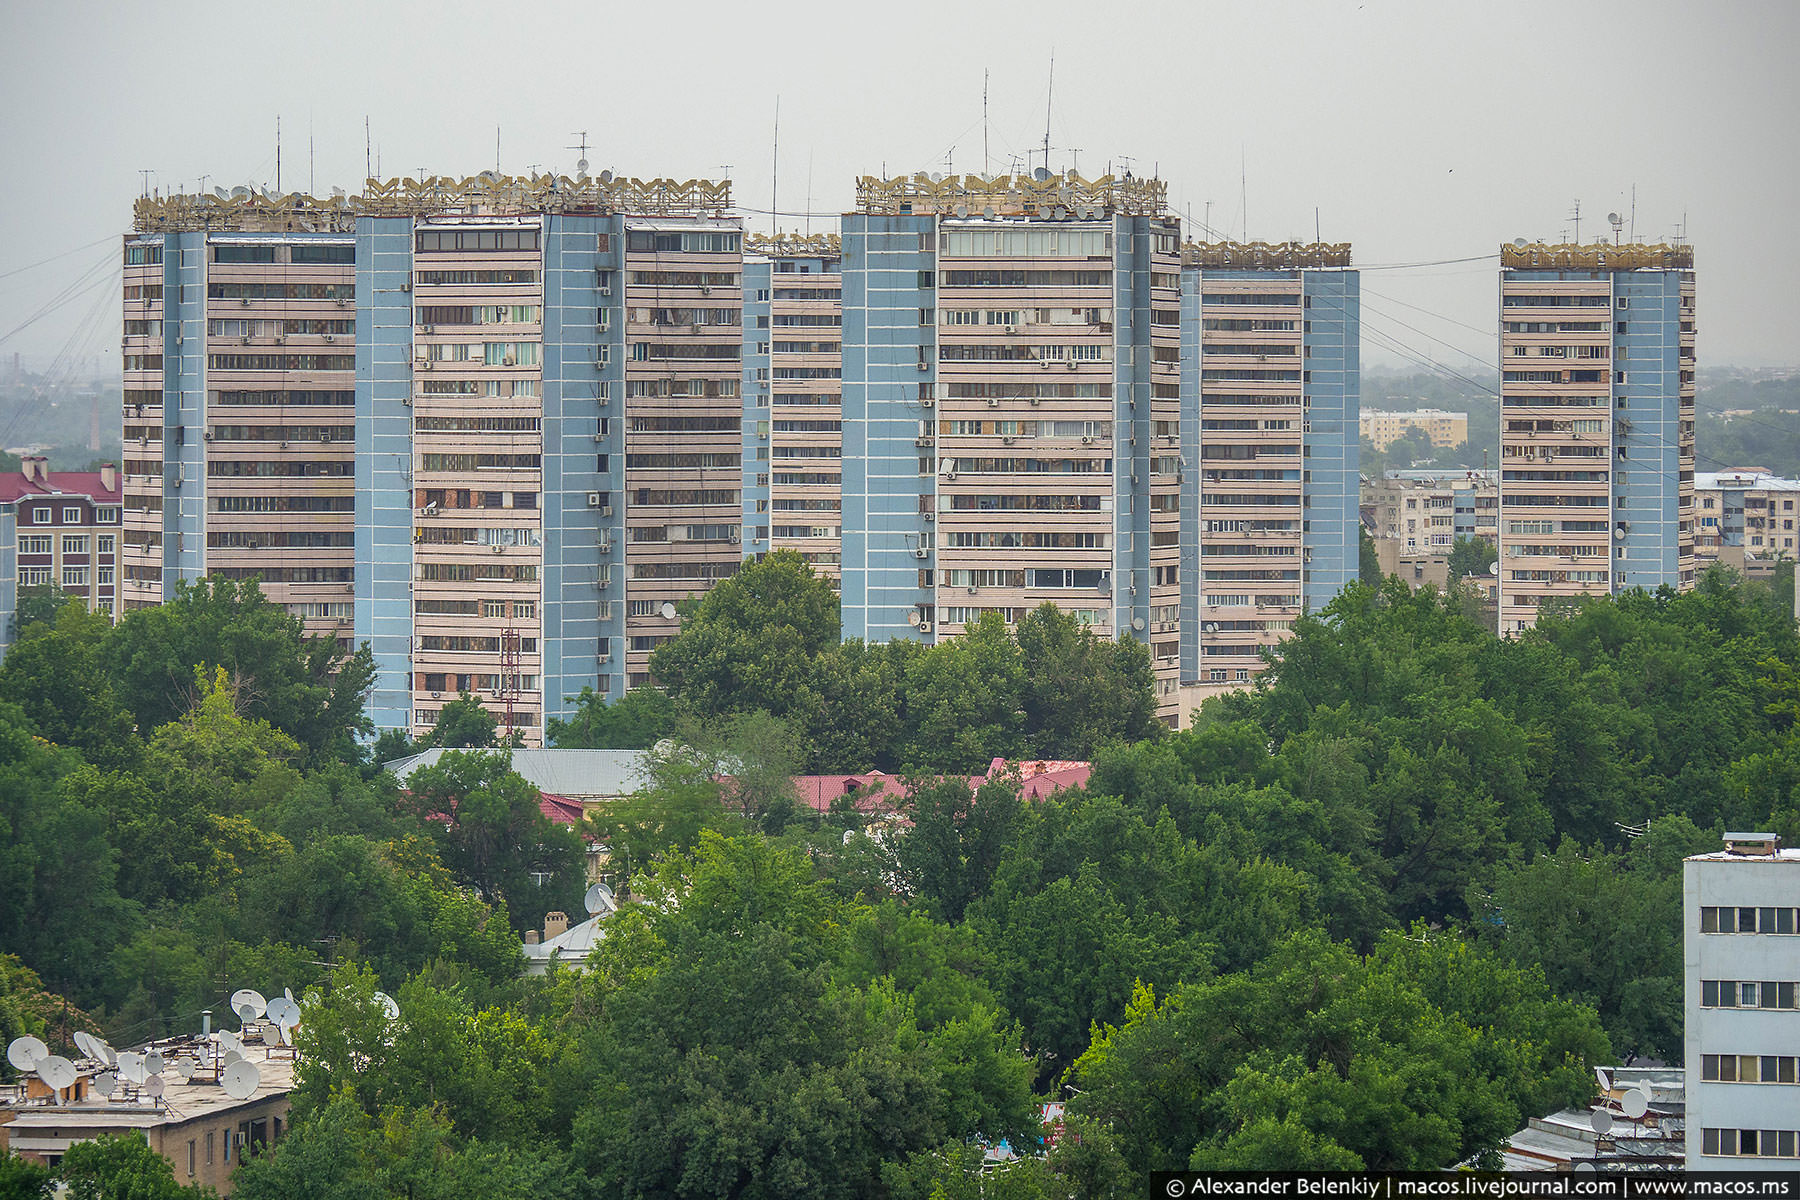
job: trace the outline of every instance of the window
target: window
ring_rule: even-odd
[[[115,568],[108,566],[101,566],[96,568],[96,583],[101,586],[111,586],[114,582]]]
[[[1701,910],[1701,933],[1753,933],[1792,935],[1797,932],[1796,910],[1790,907],[1724,907],[1704,906]]]
[[[88,568],[84,566],[68,566],[63,568],[62,575],[62,586],[66,588],[74,588],[85,587],[88,582]]]
[[[53,541],[51,535],[21,535],[18,541],[18,552],[22,555],[46,555],[52,553]]]
[[[81,511],[79,507],[70,506],[62,508],[62,524],[76,524],[80,522],[81,518]]]
[[[62,554],[67,555],[84,555],[88,553],[89,539],[87,535],[63,535],[62,540]]]
[[[115,553],[115,535],[100,535],[95,538],[95,553],[101,555],[107,555]]]
[[[52,517],[52,509],[48,507],[35,507],[32,511],[32,522],[38,524],[47,524],[51,523]]]

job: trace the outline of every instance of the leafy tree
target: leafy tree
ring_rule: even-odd
[[[56,1174],[68,1187],[68,1195],[77,1200],[200,1200],[217,1195],[212,1189],[194,1185],[181,1186],[175,1181],[172,1163],[152,1149],[142,1133],[132,1133],[76,1142],[64,1153]]]
[[[483,705],[480,699],[465,691],[443,706],[437,722],[419,745],[426,748],[435,747],[466,749],[483,749],[496,747],[498,721]]]
[[[179,717],[196,700],[195,678],[212,679],[213,668],[224,667],[236,683],[247,718],[265,720],[297,741],[309,761],[356,756],[349,740],[353,735],[373,731],[362,709],[374,682],[374,659],[366,646],[350,654],[332,636],[307,637],[301,621],[264,598],[256,582],[213,579],[191,584],[180,580],[164,604],[127,613],[106,641],[105,657],[113,684],[143,730],[157,728]]]
[[[1368,587],[1379,588],[1383,578],[1376,545],[1368,530],[1359,523],[1359,581]]]
[[[16,642],[27,628],[37,623],[54,624],[61,611],[70,601],[87,607],[85,600],[77,594],[65,592],[56,584],[48,583],[18,586],[12,625],[9,640]]]
[[[1452,581],[1470,576],[1486,577],[1498,557],[1497,548],[1485,538],[1458,536],[1454,541],[1448,560],[1448,575]]]
[[[506,754],[451,751],[429,766],[419,768],[409,775],[406,808],[430,827],[442,861],[456,879],[472,887],[491,903],[503,903],[521,929],[535,924],[539,913],[549,910],[576,911],[585,876],[585,852],[578,834],[543,815],[538,790],[511,769]]]
[[[703,598],[684,603],[681,632],[652,651],[650,671],[688,713],[718,718],[754,708],[784,716],[808,691],[818,656],[839,638],[839,600],[829,581],[814,575],[809,564],[796,552],[783,550],[744,563],[735,576],[714,586]]]
[[[804,740],[811,748],[811,771],[820,772],[900,771],[908,738],[906,705],[907,681],[914,664],[931,652],[911,638],[871,644],[854,638],[830,647],[819,659],[803,719]]]
[[[12,1153],[9,1147],[0,1147],[0,1195],[19,1200],[49,1200],[52,1195],[53,1176],[50,1170]]]
[[[546,726],[546,742],[560,748],[619,749],[646,749],[676,731],[677,711],[675,703],[666,691],[648,686],[639,686],[628,691],[614,703],[587,686],[575,700],[576,708],[567,721],[552,716]]]
[[[1019,648],[997,613],[987,612],[966,626],[964,636],[934,647],[910,660],[904,692],[910,737],[901,754],[911,768],[933,771],[971,771],[983,768],[996,756],[1016,756],[1023,750],[1025,665]]]
[[[635,792],[617,798],[587,817],[588,830],[608,849],[610,870],[622,882],[629,883],[631,877],[665,854],[691,852],[705,831],[735,830],[738,821],[727,811],[717,762],[683,742],[660,743],[647,759],[643,782]]]
[[[130,711],[122,704],[107,671],[107,646],[113,627],[106,616],[91,611],[83,601],[74,598],[50,614],[38,617],[26,625],[0,664],[0,698],[20,705],[46,740],[79,749],[90,762],[121,768],[133,764],[141,747]]]
[[[960,921],[967,905],[987,892],[1004,851],[1019,825],[1022,808],[1016,782],[1005,778],[986,783],[976,792],[965,779],[951,777],[930,781],[913,781],[904,806],[912,821],[898,848],[899,866],[916,894],[923,899],[946,921]]]
[[[1048,601],[1019,621],[1016,636],[1028,685],[1023,688],[1022,703],[1032,751],[1046,758],[1089,759],[1103,743],[1141,741],[1155,738],[1166,730],[1156,716],[1155,682],[1148,646],[1128,634],[1115,641],[1106,640]]]

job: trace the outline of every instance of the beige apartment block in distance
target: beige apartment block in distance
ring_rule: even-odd
[[[842,426],[841,407],[842,311],[839,237],[835,234],[750,237],[744,267],[744,398],[743,521],[746,549],[758,555],[781,548],[798,552],[818,575],[836,582],[840,575],[842,512]]]
[[[171,219],[165,202],[145,200],[138,205],[137,229],[124,240],[122,608],[161,604],[178,580],[258,578],[267,597],[305,620],[309,632],[350,638],[354,544],[355,240],[343,232],[310,232],[274,211],[216,223]]]
[[[1800,557],[1800,480],[1780,478],[1756,469],[1696,473],[1696,514],[1695,545],[1696,571],[1703,571],[1718,562],[1749,578],[1770,578],[1777,562]]]
[[[1500,633],[1515,633],[1533,626],[1541,608],[1569,604],[1583,595],[1613,595],[1631,588],[1691,587],[1694,576],[1694,412],[1695,324],[1693,258],[1691,247],[1598,245],[1579,246],[1510,245],[1503,247],[1500,291],[1502,410],[1499,540]]]
[[[1421,409],[1401,412],[1362,411],[1359,418],[1361,438],[1370,442],[1378,449],[1383,449],[1412,429],[1420,429],[1429,437],[1433,446],[1441,448],[1455,448],[1468,440],[1468,413],[1433,409]]]

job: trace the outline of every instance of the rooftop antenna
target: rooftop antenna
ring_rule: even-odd
[[[1320,221],[1320,211],[1318,206],[1315,206],[1315,244],[1322,244],[1322,239]]]
[[[1074,174],[1078,176],[1079,172],[1078,158],[1081,148],[1069,148],[1069,152],[1072,157],[1072,164],[1071,169]]]
[[[1240,202],[1242,221],[1242,237],[1244,242],[1248,244],[1247,183],[1247,150],[1242,142],[1240,148],[1241,190]]]
[[[501,126],[497,122],[496,129],[496,148],[495,171],[496,175],[501,174]]]
[[[314,194],[316,190],[316,185],[314,151],[314,141],[313,118],[309,111],[309,139],[308,143],[309,155],[309,177],[308,194]]]
[[[1613,230],[1615,241],[1615,246],[1619,245],[1620,238],[1620,234],[1624,219],[1618,212],[1608,212],[1607,219]]]
[[[778,237],[778,181],[779,159],[779,117],[780,97],[778,93],[775,100],[772,152],[771,212],[771,234]]]
[[[983,145],[983,176],[988,175],[990,170],[989,151],[988,98],[989,90],[989,70],[984,67],[982,107]]]
[[[579,143],[565,148],[578,150],[580,156],[576,164],[578,177],[585,177],[589,167],[587,156],[588,145],[587,130],[578,132]]]
[[[1630,226],[1630,239],[1634,244],[1636,243],[1635,232],[1635,211],[1636,205],[1635,198],[1636,186],[1634,181],[1631,191]]]
[[[1574,201],[1571,216],[1573,222],[1574,236],[1574,244],[1580,245],[1580,201],[1578,198]]]
[[[365,178],[373,178],[372,155],[372,140],[369,115],[365,114]]]
[[[805,227],[805,234],[810,238],[810,222],[812,214],[813,200],[813,153],[809,148],[807,183],[807,193]]]
[[[1043,147],[1044,167],[1047,173],[1049,169],[1051,115],[1052,111],[1054,84],[1054,48],[1050,51],[1046,107],[1046,120]]]

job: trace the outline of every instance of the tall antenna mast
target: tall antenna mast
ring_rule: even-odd
[[[1573,224],[1574,236],[1573,241],[1575,245],[1580,245],[1580,202],[1578,198],[1574,202],[1571,217]]]
[[[373,179],[372,154],[372,139],[369,116],[365,114],[365,179]]]
[[[989,71],[984,67],[983,97],[982,108],[983,140],[983,175],[985,176],[990,172],[989,148],[988,100],[989,86]]]
[[[1248,245],[1247,182],[1247,150],[1241,142],[1240,149],[1241,187],[1240,204],[1242,221],[1242,240]]]
[[[316,185],[314,147],[314,133],[312,116],[309,112],[309,139],[308,143],[309,155],[309,183],[308,190],[309,194],[316,194]]]
[[[772,155],[771,210],[771,236],[778,236],[778,182],[779,160],[779,116],[780,98],[778,94],[775,101]]]
[[[1636,186],[1633,182],[1631,193],[1630,224],[1630,239],[1633,244],[1636,244],[1635,233],[1635,213],[1636,203],[1635,198]]]
[[[1054,53],[1053,48],[1050,54],[1046,107],[1046,121],[1043,148],[1045,172],[1049,172],[1050,137],[1054,84]]]
[[[496,175],[501,174],[501,127],[497,122],[496,129],[496,150],[495,169]]]
[[[276,192],[281,193],[281,120],[278,114],[276,125],[275,182]]]

